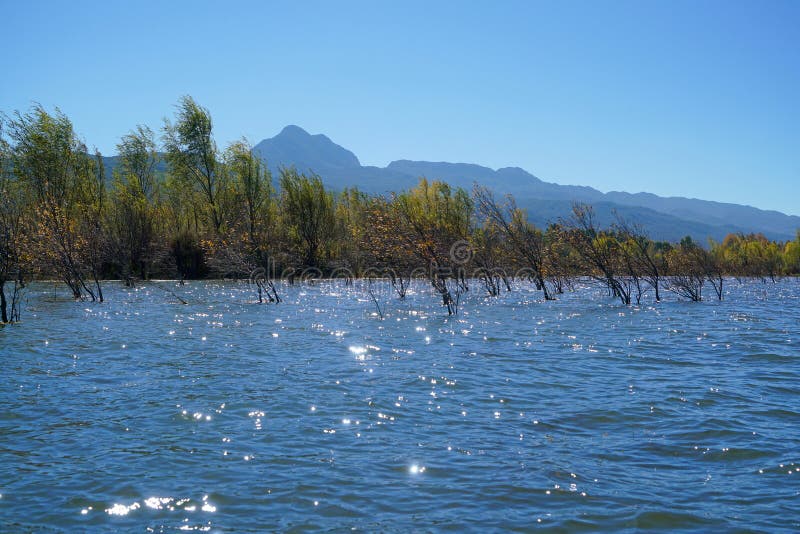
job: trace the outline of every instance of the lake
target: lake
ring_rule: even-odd
[[[666,292],[664,302],[626,308],[595,286],[581,286],[549,303],[527,282],[496,298],[485,298],[477,282],[462,300],[458,316],[449,317],[426,282],[414,282],[405,302],[393,297],[387,284],[375,284],[385,317],[381,321],[362,281],[350,286],[338,281],[277,286],[284,303],[257,305],[254,288],[242,282],[161,282],[130,289],[113,282],[105,284],[106,303],[72,302],[64,289],[46,283],[30,286],[19,325],[0,327],[0,531],[241,532],[327,530],[386,531],[640,530],[797,532],[800,528],[800,280],[788,279],[773,283],[728,281],[725,301],[686,302]],[[181,306],[170,290],[189,302]]]

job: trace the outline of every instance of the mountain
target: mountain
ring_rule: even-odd
[[[261,141],[254,149],[254,153],[271,162],[290,162],[300,170],[318,169],[317,172],[358,168],[362,167],[359,160],[352,152],[334,143],[326,136],[321,134],[311,135],[298,126],[288,125],[277,136]]]
[[[347,187],[357,186],[363,191],[373,193],[383,193],[405,189],[415,184],[416,180],[409,181],[410,177],[408,173],[387,168],[381,168],[361,165],[357,157],[350,151],[334,143],[325,135],[311,135],[298,126],[291,125],[286,127],[275,137],[261,141],[253,149],[254,154],[265,160],[273,175],[277,177],[281,167],[294,166],[298,171],[306,173],[315,173],[321,176],[326,185],[339,191]]]
[[[677,197],[661,197],[648,193],[629,193],[612,191],[606,194],[605,198],[612,202],[629,206],[642,206],[687,220],[722,226],[728,225],[732,221],[736,221],[737,225],[752,228],[757,228],[765,234],[783,235],[793,239],[796,230],[800,228],[800,217],[787,215],[777,211],[759,209],[743,205]]]
[[[653,238],[676,241],[688,234],[702,243],[709,237],[719,240],[731,232],[760,232],[773,240],[792,240],[800,224],[800,217],[734,204],[676,197],[661,197],[648,193],[602,192],[590,187],[565,185],[546,182],[518,167],[494,169],[474,164],[401,160],[393,161],[386,167],[362,166],[354,153],[338,145],[323,135],[311,135],[298,126],[287,126],[276,136],[258,143],[253,152],[266,161],[275,176],[282,166],[294,166],[301,172],[313,172],[321,176],[325,185],[337,191],[353,185],[366,192],[380,194],[412,188],[421,177],[443,180],[454,186],[470,190],[475,182],[490,186],[498,195],[513,194],[519,206],[527,209],[530,220],[541,226],[568,216],[574,201],[592,203],[601,226],[613,222],[615,213],[646,227]]]

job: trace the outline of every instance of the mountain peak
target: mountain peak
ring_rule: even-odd
[[[295,137],[311,137],[309,133],[301,127],[296,125],[286,125],[276,137],[286,136]]]
[[[338,145],[322,134],[312,135],[302,128],[296,125],[286,125],[279,134],[272,138],[263,140],[254,147],[253,152],[266,161],[274,173],[280,165],[292,164],[301,172],[311,172],[323,175],[334,169],[348,169],[361,167],[359,160],[352,152]]]

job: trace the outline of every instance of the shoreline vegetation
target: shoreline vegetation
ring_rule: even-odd
[[[494,296],[513,289],[514,279],[533,281],[545,301],[555,299],[579,278],[592,278],[623,305],[640,304],[645,298],[660,302],[666,290],[690,301],[701,301],[710,286],[713,298],[723,299],[725,281],[730,277],[769,280],[800,274],[800,229],[794,241],[774,242],[759,234],[730,234],[722,242],[697,243],[687,236],[677,244],[651,240],[643,227],[619,216],[609,228],[598,227],[591,205],[575,204],[571,215],[542,228],[532,225],[511,196],[497,199],[489,188],[476,184],[471,192],[422,178],[414,189],[375,196],[352,189],[336,192],[325,189],[321,177],[284,167],[275,178],[244,138],[221,150],[215,143],[210,112],[187,95],[178,102],[173,119],[165,119],[159,135],[141,124],[120,138],[115,166],[109,180],[99,151],[90,152],[65,115],[36,105],[30,110],[0,117],[0,322],[18,322],[22,295],[28,281],[50,278],[65,284],[74,300],[104,301],[103,283],[115,278],[128,285],[159,278],[192,279],[225,278],[250,279],[261,302],[281,302],[275,282],[314,279],[387,279],[401,300],[412,279],[426,278],[449,314],[457,314],[460,297],[470,289]]]

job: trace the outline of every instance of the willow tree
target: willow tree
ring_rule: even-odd
[[[761,234],[739,234],[728,234],[722,242],[723,256],[733,275],[742,278],[758,278],[765,282],[768,277],[773,281],[780,275],[783,269],[783,254],[777,243],[771,241]]]
[[[85,252],[85,260],[94,284],[94,290],[90,295],[103,303],[104,298],[100,281],[104,264],[109,257],[107,228],[105,223],[107,206],[106,200],[107,196],[105,170],[102,156],[97,150],[93,159],[88,160],[88,164],[84,171],[85,180],[77,206],[80,215],[78,219],[80,231],[86,243]]]
[[[663,243],[652,242],[643,226],[626,220],[617,213],[613,228],[621,244],[621,251],[624,256],[632,276],[637,278],[637,303],[639,303],[642,293],[641,286],[638,282],[638,278],[642,278],[654,289],[656,302],[661,301],[660,287],[662,279],[666,270],[664,255],[670,248]]]
[[[335,247],[335,253],[340,271],[347,276],[349,280],[355,275],[363,273],[366,267],[368,253],[362,246],[368,231],[370,210],[369,196],[355,188],[347,188],[339,194],[335,208],[336,224]]]
[[[87,296],[94,300],[98,299],[99,280],[94,291],[87,283],[88,274],[95,273],[100,258],[99,219],[104,192],[99,158],[90,156],[84,143],[79,140],[69,119],[58,110],[50,114],[37,104],[27,113],[17,113],[9,124],[9,134],[12,144],[12,167],[18,178],[35,197],[36,230],[33,242],[41,270],[46,274],[56,274],[67,284],[76,300]]]
[[[498,296],[503,285],[508,292],[512,289],[507,274],[504,268],[503,261],[508,255],[507,241],[497,225],[490,221],[484,221],[483,225],[473,229],[469,236],[469,240],[473,253],[472,262],[475,268],[474,274],[483,284],[489,296]]]
[[[704,283],[707,279],[708,252],[694,242],[688,235],[680,241],[679,246],[672,248],[667,255],[667,260],[669,267],[670,275],[668,279],[667,288],[671,292],[695,302],[701,301]]]
[[[546,259],[547,249],[543,232],[528,222],[525,212],[517,207],[513,198],[509,195],[503,204],[498,204],[489,188],[479,186],[475,186],[473,193],[479,214],[486,220],[490,222],[503,233],[518,257],[529,271],[537,288],[543,292],[545,300],[553,300],[545,281],[547,276],[546,267]]]
[[[270,246],[272,227],[275,218],[274,193],[272,183],[272,176],[268,168],[253,152],[252,147],[247,140],[243,139],[231,144],[225,152],[224,159],[231,184],[233,207],[241,236],[247,243],[251,253],[261,260],[265,258]]]
[[[581,261],[569,243],[561,226],[557,224],[550,224],[544,233],[545,255],[543,269],[556,294],[563,294],[565,287],[572,288],[573,280],[581,275]]]
[[[796,237],[793,241],[788,241],[785,245],[783,251],[783,263],[786,274],[793,275],[800,274],[800,230],[797,230]]]
[[[213,124],[209,111],[199,105],[189,96],[183,96],[178,103],[174,123],[166,119],[163,127],[165,156],[171,174],[177,179],[189,184],[198,197],[202,212],[214,233],[219,233],[224,223],[223,196],[227,188],[226,177],[220,166],[218,150],[212,134]]]
[[[408,244],[412,239],[409,228],[405,225],[392,201],[382,196],[368,198],[365,208],[365,223],[358,235],[359,240],[357,244],[360,250],[367,254],[367,260],[378,276],[388,276],[399,298],[404,300],[409,285],[415,264],[413,255],[409,254]]]
[[[711,284],[719,300],[723,300],[723,286],[725,277],[728,267],[725,260],[725,256],[723,247],[713,239],[709,241],[709,250],[704,254],[705,262],[704,261],[706,278]]]
[[[19,320],[20,291],[25,285],[23,266],[26,259],[25,246],[28,200],[26,190],[12,171],[11,155],[11,147],[3,135],[3,122],[0,116],[0,322],[4,323],[15,322]],[[8,296],[5,290],[10,285]]]
[[[148,278],[151,267],[163,254],[164,247],[158,231],[161,187],[156,172],[160,157],[157,152],[153,133],[148,127],[140,125],[123,136],[117,146],[119,158],[119,166],[114,171],[114,188],[112,192],[112,199],[110,231],[112,236],[116,259],[121,265],[122,273],[126,278],[136,273],[142,279]]]
[[[626,275],[621,258],[620,244],[613,233],[600,229],[596,226],[593,208],[585,204],[577,203],[573,205],[573,216],[563,224],[566,237],[576,252],[581,258],[589,275],[593,278],[605,284],[612,295],[620,299],[623,304],[631,305],[632,282]]]
[[[210,240],[206,241],[205,249],[210,267],[219,274],[236,277],[247,275],[258,289],[259,302],[263,302],[265,289],[268,301],[280,301],[271,278],[270,254],[275,251],[275,209],[271,174],[265,164],[253,154],[251,145],[244,138],[231,144],[224,152],[223,165],[217,170],[226,174],[227,189],[221,196],[221,203],[227,216],[225,226]]]
[[[467,289],[464,270],[470,254],[462,255],[469,252],[468,238],[470,231],[473,209],[473,204],[469,195],[461,187],[453,191],[448,184],[439,181],[429,182],[423,178],[416,187],[395,197],[393,205],[397,212],[398,218],[408,231],[401,234],[407,241],[407,249],[428,265],[428,278],[434,288],[441,296],[449,314],[456,314],[460,296]],[[448,286],[448,279],[456,282],[456,287],[452,289]]]
[[[282,219],[288,231],[289,242],[303,266],[318,269],[324,266],[326,250],[335,229],[335,212],[333,195],[325,189],[320,177],[316,175],[307,176],[298,172],[295,168],[282,168],[280,179]]]

